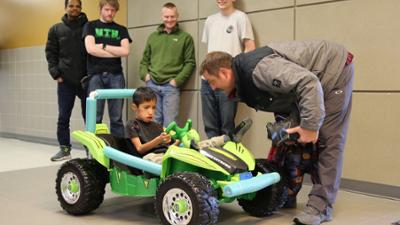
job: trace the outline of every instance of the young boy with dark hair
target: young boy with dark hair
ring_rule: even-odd
[[[135,119],[128,121],[126,125],[126,134],[134,148],[130,152],[134,155],[157,163],[161,163],[163,154],[167,150],[169,145],[173,144],[177,144],[178,141],[174,142],[170,135],[165,133],[161,125],[153,121],[156,111],[157,97],[153,90],[147,87],[138,87],[134,93],[133,96],[131,108],[136,114]]]
[[[161,164],[163,155],[171,144],[178,145],[180,140],[173,140],[170,135],[165,133],[161,125],[153,121],[156,110],[157,97],[154,91],[148,87],[138,87],[133,95],[131,108],[136,114],[135,119],[127,122],[126,127],[126,134],[129,141],[129,154]],[[222,146],[232,138],[236,141],[240,141],[241,137],[251,125],[251,121],[246,121],[244,126],[235,131],[232,137],[228,137],[227,135],[222,135],[198,142],[197,147],[201,149],[204,148]]]

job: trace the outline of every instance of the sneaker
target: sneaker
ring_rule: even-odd
[[[333,210],[332,206],[327,206],[327,207],[324,214],[325,216],[325,220],[321,222],[325,222],[332,221],[333,217]]]
[[[52,157],[51,156],[51,161],[58,161],[70,159],[71,157],[70,153],[71,149],[69,146],[60,146],[60,151],[57,153]]]
[[[307,205],[303,212],[296,216],[293,220],[296,224],[307,225],[319,225],[324,222],[331,221],[332,219],[332,207],[328,206],[326,210],[323,212],[321,212],[315,208],[309,205]]]
[[[282,208],[287,209],[292,209],[297,208],[297,200],[296,196],[291,196],[289,195],[287,199]]]

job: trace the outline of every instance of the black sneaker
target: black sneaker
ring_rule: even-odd
[[[71,151],[71,147],[67,146],[60,146],[60,151],[52,157],[51,156],[51,161],[59,161],[66,160],[71,158],[70,151]]]

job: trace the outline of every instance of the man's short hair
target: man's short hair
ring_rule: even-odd
[[[70,0],[65,0],[65,7],[66,9]],[[82,5],[82,4],[81,0],[78,0],[78,1],[80,5],[81,7]]]
[[[168,2],[164,4],[163,7],[166,8],[171,8],[169,9],[173,8],[177,8],[175,4],[171,2]]]
[[[143,103],[146,102],[153,101],[157,101],[157,97],[155,93],[151,88],[147,87],[140,87],[136,89],[132,97],[132,103],[138,106]]]
[[[107,4],[111,5],[114,9],[115,8],[116,11],[120,10],[119,9],[119,4],[118,0],[100,0],[99,3],[100,10]]]
[[[219,51],[215,51],[207,54],[205,59],[204,60],[201,65],[200,72],[201,75],[205,73],[206,72],[210,75],[218,75],[219,69],[222,68],[226,68],[230,69],[232,66],[232,56],[229,54],[225,52]]]

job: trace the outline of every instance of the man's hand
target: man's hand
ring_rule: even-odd
[[[150,80],[151,78],[150,74],[146,74],[145,79],[146,82]]]
[[[316,143],[317,141],[319,132],[317,131],[309,130],[302,128],[299,126],[296,127],[287,129],[286,132],[289,134],[297,133],[301,136],[300,137],[298,140],[298,142],[303,143],[311,143],[309,142]]]
[[[173,79],[169,82],[170,84],[171,85],[175,87],[177,87],[175,79]]]

